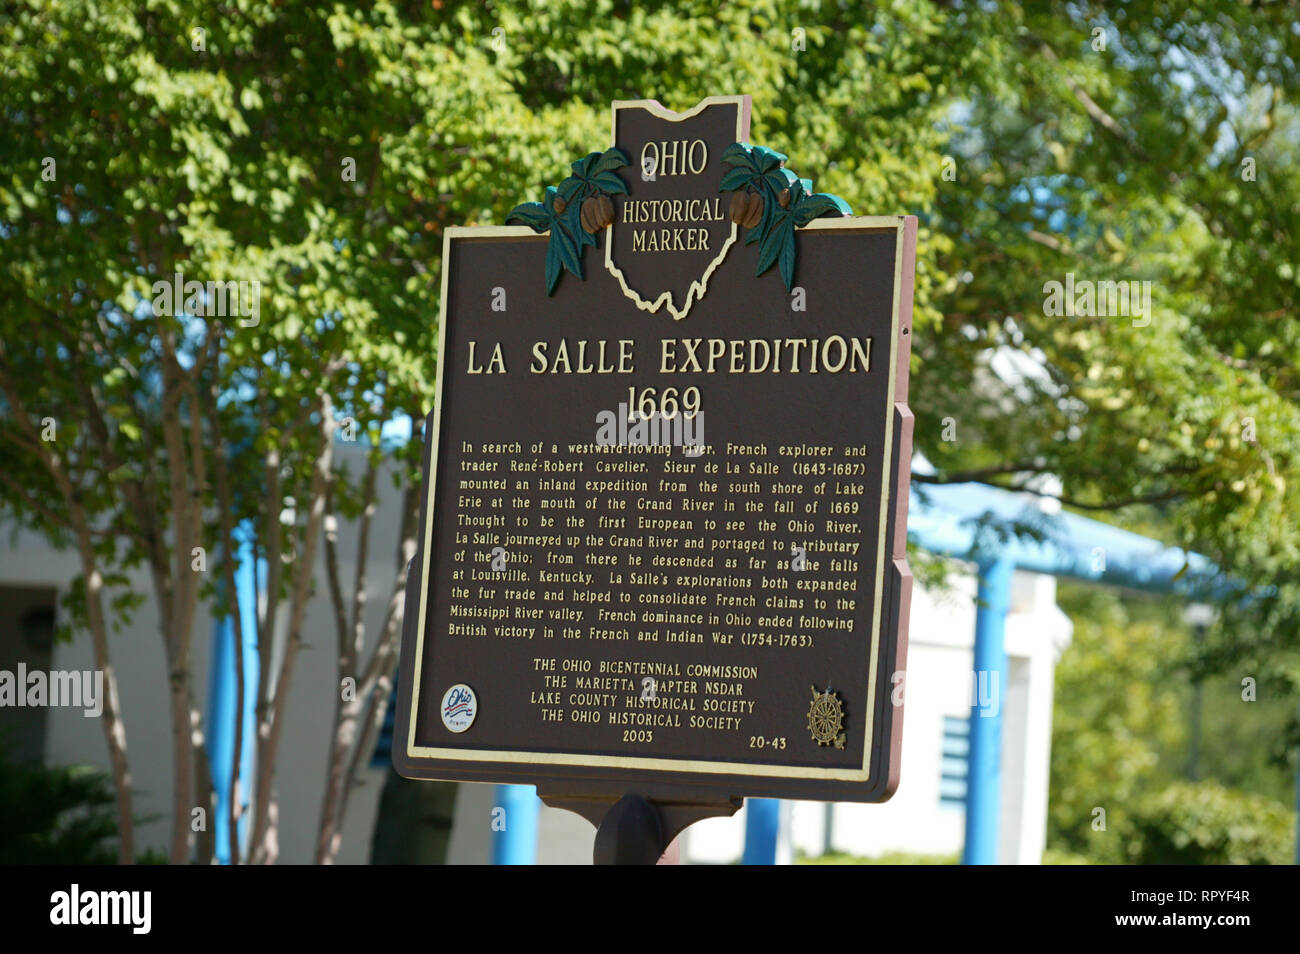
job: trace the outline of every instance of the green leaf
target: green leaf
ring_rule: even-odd
[[[762,180],[760,184],[760,192],[764,199],[763,210],[758,229],[763,237],[767,236],[772,229],[774,221],[778,213],[782,212],[778,202],[777,194],[767,187],[766,181]]]
[[[761,275],[769,269],[777,260],[781,251],[784,238],[783,233],[786,227],[786,223],[778,222],[764,234],[760,244],[756,275]],[[790,223],[788,228],[793,229],[792,221]]]
[[[753,170],[742,167],[733,167],[725,173],[719,187],[719,192],[730,191],[735,191],[749,185],[755,177]]]
[[[586,182],[576,176],[570,176],[561,182],[557,190],[559,195],[564,198],[566,204],[573,204],[573,201],[582,191]]]
[[[595,176],[605,172],[609,172],[631,164],[631,161],[627,154],[617,147],[611,147],[602,154],[591,170],[591,175]]]
[[[542,203],[548,214],[548,227],[553,227],[555,220],[557,216],[554,209],[554,204],[559,193],[555,186],[548,186],[545,191],[544,197]]]
[[[627,185],[620,176],[612,172],[601,172],[593,177],[592,182],[602,192],[609,195],[628,193]]]
[[[789,188],[793,191],[798,179],[791,171],[783,167],[774,167],[763,174],[761,181],[763,187],[769,190],[774,199],[785,189]]]
[[[785,219],[780,228],[783,237],[780,244],[779,270],[788,292],[792,288],[796,254],[796,244],[794,232],[793,217]]]
[[[545,206],[540,203],[528,202],[517,206],[508,213],[505,219],[506,224],[517,221],[531,228],[536,232],[542,233],[550,229],[550,215]]]
[[[754,146],[753,151],[758,172],[765,174],[780,167],[787,160],[787,156],[779,152],[760,146]]]
[[[592,152],[586,156],[573,162],[571,165],[574,175],[581,180],[588,180],[593,174],[594,168],[603,156],[598,152]]]
[[[852,214],[851,209],[845,201],[837,196],[824,193],[817,193],[802,198],[795,206],[795,221],[798,226],[804,226],[814,219],[824,216],[843,216]]]
[[[720,158],[721,162],[735,167],[747,169],[754,173],[758,173],[759,169],[754,159],[750,146],[745,143],[734,143],[726,148]]]
[[[551,231],[550,243],[557,246],[557,253],[564,268],[580,279],[584,278],[583,271],[580,241],[576,236],[573,229],[574,219],[567,214],[557,219]]]

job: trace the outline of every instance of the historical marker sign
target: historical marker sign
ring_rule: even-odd
[[[532,783],[561,805],[633,792],[663,802],[719,803],[746,795],[865,801],[887,799],[898,783],[903,668],[911,581],[904,555],[912,415],[906,407],[915,239],[913,217],[859,217],[785,168],[785,156],[748,144],[749,97],[717,97],[679,115],[651,102],[614,103],[613,147],[573,163],[573,174],[510,216],[522,226],[449,229],[445,235],[438,400],[428,419],[419,549],[408,584],[393,761],[409,777]]]

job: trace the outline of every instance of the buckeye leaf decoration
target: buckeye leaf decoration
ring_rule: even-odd
[[[797,253],[795,229],[804,227],[815,218],[831,215],[852,215],[851,208],[844,200],[831,194],[813,193],[811,180],[799,178],[784,166],[787,156],[773,150],[744,143],[736,143],[726,148],[721,159],[726,168],[719,188],[720,192],[738,192],[761,196],[763,205],[761,218],[747,233],[745,244],[759,243],[759,253],[756,274],[761,275],[776,263],[787,290],[792,288]]]
[[[779,265],[779,269],[788,291],[792,286],[796,253],[795,244],[795,203],[802,195],[802,185],[796,180],[790,187],[790,200],[785,208],[774,202],[768,228],[759,241],[759,256],[756,274],[761,275],[775,263]]]
[[[628,193],[627,186],[615,170],[631,163],[625,152],[617,148],[611,148],[603,153],[595,152],[572,163],[573,176],[578,179],[586,190],[585,197],[602,193],[608,195]]]
[[[580,279],[584,278],[582,264],[580,241],[574,231],[573,216],[569,214],[570,203],[564,203],[561,191],[548,186],[543,204],[547,207],[550,218],[550,234],[546,262],[546,282],[548,295],[552,293],[563,268]],[[557,208],[557,201],[564,204]]]
[[[529,202],[517,206],[506,216],[506,222],[517,221],[531,228],[536,232],[541,233],[547,231],[550,226],[550,216],[545,206],[541,203]]]
[[[584,278],[582,259],[585,246],[597,244],[596,234],[583,228],[581,212],[583,202],[594,197],[628,193],[627,186],[615,170],[630,164],[630,160],[622,150],[612,148],[603,152],[593,152],[571,164],[572,173],[557,186],[547,187],[543,201],[519,204],[506,216],[506,223],[518,222],[540,233],[549,231],[545,275],[547,294],[552,294],[562,272],[566,270],[580,279]]]
[[[802,199],[795,207],[794,217],[796,226],[801,227],[805,226],[815,218],[826,216],[848,216],[853,213],[847,202],[835,195],[822,193],[815,193],[808,195],[804,195]]]

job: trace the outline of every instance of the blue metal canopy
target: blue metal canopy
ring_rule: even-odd
[[[909,505],[908,540],[933,553],[980,562],[996,556],[1010,560],[1017,569],[1154,592],[1172,592],[1189,597],[1207,596],[1225,586],[1218,567],[1205,557],[1120,528],[1068,512],[1049,514],[1036,507],[1029,495],[977,483],[913,484]]]

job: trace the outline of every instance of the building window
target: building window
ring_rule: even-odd
[[[0,586],[0,671],[14,675],[23,664],[28,672],[47,672],[52,668],[56,626],[57,590],[22,586]],[[48,706],[0,706],[0,757],[7,756],[17,762],[44,761]]]
[[[945,716],[943,720],[943,734],[941,756],[941,773],[939,789],[941,807],[959,809],[964,809],[966,797],[970,722],[968,717],[957,717]]]

